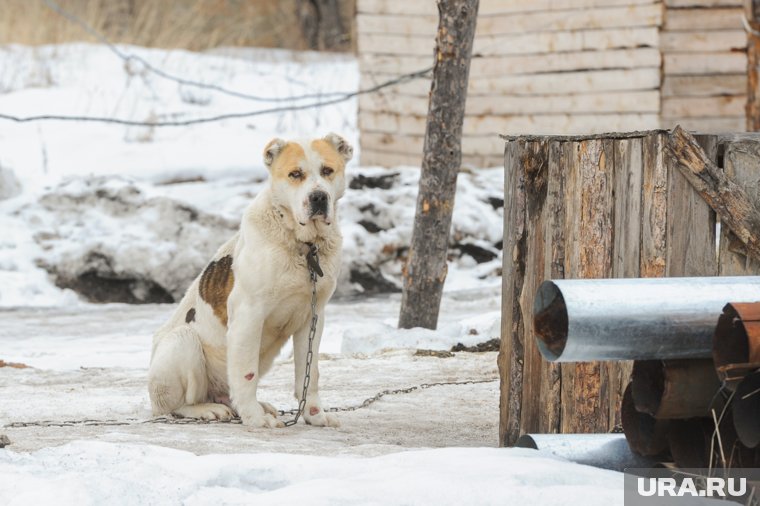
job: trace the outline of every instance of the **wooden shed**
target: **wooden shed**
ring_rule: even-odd
[[[747,39],[742,20],[742,0],[481,0],[470,77],[463,141],[463,162],[474,166],[501,165],[504,146],[497,134],[577,134],[669,128],[677,124],[701,132],[744,131],[747,78]],[[435,0],[357,0],[357,39],[362,87],[369,87],[406,73],[432,66],[438,17]],[[420,163],[428,102],[429,80],[420,79],[359,97],[361,163],[385,166]]]

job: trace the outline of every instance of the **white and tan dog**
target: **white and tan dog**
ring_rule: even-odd
[[[244,424],[257,427],[282,427],[274,407],[257,399],[257,387],[260,379],[270,368],[281,347],[293,335],[295,370],[295,396],[299,401],[302,395],[311,316],[311,283],[305,255],[311,243],[317,246],[323,276],[317,280],[317,310],[319,318],[313,346],[314,354],[304,414],[306,423],[319,426],[339,426],[335,416],[324,412],[318,392],[319,373],[317,352],[324,324],[324,308],[335,289],[340,266],[342,237],[339,231],[336,204],[345,191],[344,170],[353,153],[352,147],[338,135],[331,134],[309,142],[288,142],[275,138],[265,147],[264,160],[270,172],[269,184],[246,209],[238,233],[222,246],[200,276],[192,283],[174,315],[154,336],[149,375],[149,392],[154,415],[173,413],[181,416],[205,419],[230,419],[236,411]]]

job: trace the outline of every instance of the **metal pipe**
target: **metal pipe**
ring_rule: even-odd
[[[668,447],[673,460],[679,468],[707,468],[709,463],[710,440],[714,426],[712,420],[707,418],[692,418],[683,420],[672,420],[668,438]]]
[[[713,357],[719,378],[732,390],[748,374],[756,369],[760,368],[760,303],[739,303],[733,302],[725,306],[716,326],[713,339]]]
[[[631,450],[638,455],[655,458],[659,457],[666,458],[668,446],[668,434],[670,426],[670,420],[658,420],[648,414],[638,412],[635,407],[632,394],[632,387],[630,382],[624,393],[621,405],[621,420],[626,439]]]
[[[709,416],[711,408],[720,412],[723,406],[723,396],[719,395],[720,385],[712,359],[696,359],[694,360],[660,360],[634,361],[632,373],[632,394],[636,410],[650,415],[658,419],[673,419]]]
[[[539,288],[534,301],[534,326],[540,351],[547,360],[564,362],[604,360],[640,360],[686,358],[707,358],[711,356],[713,334],[716,321],[727,300],[752,301],[760,300],[760,277],[707,277],[695,278],[590,279],[545,281]]]
[[[743,444],[750,448],[754,448],[760,446],[760,371],[755,371],[744,378],[739,384],[736,389],[732,403],[732,409],[733,421],[736,432],[739,439]]]
[[[576,463],[623,472],[627,468],[650,468],[658,464],[656,460],[634,454],[630,449],[623,434],[524,434],[516,442],[514,447],[523,448],[529,448]]]

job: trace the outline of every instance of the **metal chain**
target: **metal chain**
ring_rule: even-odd
[[[311,364],[313,359],[313,342],[316,334],[318,318],[317,309],[317,276],[321,271],[318,258],[318,247],[314,244],[309,244],[309,250],[307,254],[307,263],[311,284],[312,291],[311,300],[311,323],[308,338],[308,349],[306,357],[304,382],[301,398],[293,419],[285,422],[285,427],[295,425],[304,412],[307,394],[310,381]]]
[[[146,420],[133,419],[115,420],[93,420],[51,421],[15,422],[3,426],[6,428],[45,427],[101,426],[125,426],[130,425],[153,424],[200,425],[225,423],[238,424],[242,423],[239,417],[235,417],[228,421],[218,420],[203,420],[192,418],[180,418],[172,416],[162,416]],[[327,412],[342,412],[355,411],[369,406],[387,395],[405,394],[434,387],[444,386],[490,383],[497,382],[499,378],[490,379],[424,383],[406,388],[392,389],[386,389],[366,399],[359,404],[343,407],[335,407],[326,409]],[[278,411],[279,416],[290,415],[295,415],[301,407],[299,403],[299,408]]]

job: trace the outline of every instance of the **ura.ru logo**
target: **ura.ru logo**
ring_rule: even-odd
[[[637,482],[638,495],[648,497],[652,496],[665,497],[669,496],[674,497],[688,496],[699,497],[725,497],[730,496],[739,497],[745,495],[747,487],[746,478],[699,477],[700,478],[685,477],[678,481],[673,478],[648,478],[638,477]]]

